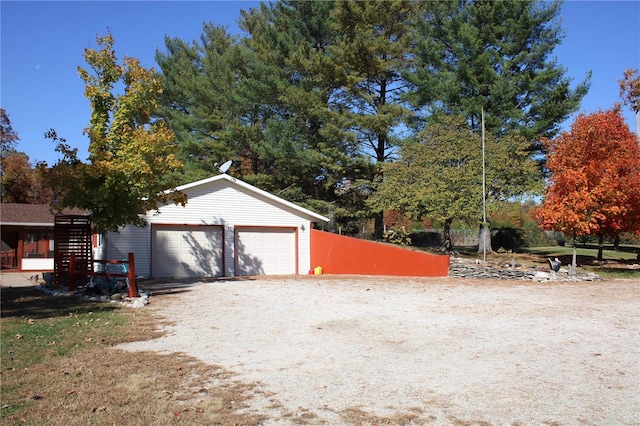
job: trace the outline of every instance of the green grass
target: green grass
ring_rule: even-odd
[[[98,344],[103,344],[123,333],[126,317],[120,314],[117,307],[108,304],[91,302],[69,297],[45,297],[34,289],[10,288],[2,288],[2,319],[0,355],[3,370],[16,370],[41,363],[52,357],[64,357],[84,348]]]
[[[102,342],[117,333],[125,321],[123,317],[107,306],[96,306],[95,310],[78,313],[71,312],[64,316],[57,316],[45,318],[37,318],[25,317],[13,318],[2,323],[0,356],[3,361],[3,367],[19,369],[31,365],[40,363],[51,357],[59,357],[66,356],[77,350],[96,342]]]
[[[637,255],[634,249],[639,249],[634,246],[625,246],[623,249],[616,251],[610,246],[605,246],[603,253],[603,260],[635,260]],[[527,248],[526,251],[533,254],[537,254],[547,256],[559,256],[573,255],[573,247],[567,246],[552,246],[550,247],[543,247]],[[592,261],[596,259],[598,250],[597,246],[580,246],[576,248],[577,256],[584,258],[592,258]]]

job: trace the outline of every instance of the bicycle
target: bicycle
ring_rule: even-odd
[[[130,281],[128,276],[109,276],[109,274],[128,274],[129,270],[127,263],[123,263],[118,265],[107,265],[104,272],[98,272],[92,275],[87,286],[90,289],[95,290],[109,294],[119,293],[130,289]],[[118,267],[119,271],[109,271],[109,267]]]

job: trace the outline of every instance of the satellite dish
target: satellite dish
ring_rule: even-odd
[[[232,160],[228,160],[219,167],[220,174],[221,173],[226,173],[232,164]]]

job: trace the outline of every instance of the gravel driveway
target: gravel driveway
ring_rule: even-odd
[[[120,345],[127,350],[167,352],[182,352],[238,373],[237,380],[260,383],[262,392],[256,395],[251,409],[269,416],[269,424],[292,424],[287,415],[306,416],[310,423],[343,424],[345,412],[360,412],[384,418],[408,412],[417,417],[416,423],[436,424],[553,425],[639,425],[640,417],[640,283],[624,279],[589,283],[548,283],[480,281],[448,279],[414,279],[326,276],[197,283],[178,295],[152,297],[148,307],[175,322],[161,339]]]

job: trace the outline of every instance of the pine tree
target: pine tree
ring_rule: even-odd
[[[334,29],[339,36],[334,44],[328,47],[329,56],[332,63],[331,73],[341,87],[337,95],[340,99],[344,113],[348,118],[348,126],[354,134],[359,147],[359,153],[370,155],[374,164],[379,166],[395,154],[395,148],[402,137],[400,133],[402,126],[411,116],[411,111],[403,96],[408,92],[409,86],[403,75],[414,68],[413,54],[415,19],[427,3],[398,0],[380,2],[340,1],[333,11]],[[383,212],[378,210],[375,214],[375,239],[381,239],[384,227]],[[372,174],[371,181],[376,178]]]
[[[418,57],[421,64],[411,78],[418,88],[413,96],[416,105],[425,109],[429,114],[441,112],[466,116],[474,130],[480,128],[482,108],[486,113],[486,131],[499,135],[515,129],[531,141],[533,149],[540,149],[539,139],[556,135],[560,125],[571,113],[576,111],[589,86],[589,76],[574,89],[570,89],[571,79],[565,76],[566,70],[551,56],[555,47],[562,42],[563,35],[559,20],[560,2],[547,3],[531,0],[498,2],[465,0],[460,2],[434,2],[421,21],[419,31]]]

